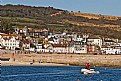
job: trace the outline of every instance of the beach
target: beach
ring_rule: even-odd
[[[120,67],[121,69],[121,55],[91,55],[87,54],[89,55],[85,54],[87,55],[83,54],[0,54],[0,57],[3,58],[10,58],[10,60],[8,61],[1,61],[1,65],[4,66],[8,66],[6,65],[11,66],[9,65],[14,66],[33,66],[31,65],[38,66],[60,66],[71,65],[80,66],[84,66],[86,62],[90,63],[90,65],[98,67]]]

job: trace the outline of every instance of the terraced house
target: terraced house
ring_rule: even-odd
[[[20,41],[17,35],[11,34],[0,34],[0,37],[1,45],[6,47],[4,48],[6,49],[15,50],[16,48],[20,48]]]

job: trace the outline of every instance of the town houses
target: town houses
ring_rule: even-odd
[[[62,53],[66,54],[70,53],[68,54],[121,54],[121,42],[120,40],[111,38],[103,37],[99,35],[83,34],[84,33],[79,34],[75,32],[71,33],[64,32],[60,33],[53,33],[51,32],[47,29],[38,29],[28,28],[26,25],[25,27],[18,29],[20,28],[15,28],[15,32],[12,34],[10,34],[0,33],[0,49],[9,50],[16,50],[18,49],[24,51],[28,51],[36,53],[57,53],[62,54]]]
[[[20,41],[17,35],[11,34],[0,34],[0,45],[5,47],[5,49],[15,50],[17,48],[21,48],[19,47]]]

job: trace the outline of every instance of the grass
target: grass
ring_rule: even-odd
[[[35,19],[29,18],[16,17],[0,17],[1,19],[12,20],[10,19],[17,21],[18,20],[28,22],[34,22],[32,23],[37,22],[42,22],[42,20]]]
[[[59,27],[65,27],[65,25],[63,24],[57,24],[59,23],[55,24],[48,24],[42,25],[41,23],[45,22],[42,20],[40,20],[32,18],[28,18],[16,17],[0,17],[0,19],[3,19],[11,21],[12,24],[16,24],[17,25],[13,27],[16,27],[21,26],[19,27],[24,26],[37,27],[42,27],[53,26],[56,27],[54,26]],[[37,25],[37,23],[38,23],[38,24]],[[39,23],[40,23],[40,24],[39,25]]]

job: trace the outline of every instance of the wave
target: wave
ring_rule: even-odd
[[[47,75],[58,74],[65,74],[65,72],[60,72],[58,73],[40,73],[28,74],[22,74],[10,75],[0,76],[3,77],[11,77],[24,76],[31,76],[39,75],[43,75],[47,74],[45,75],[49,74]]]

